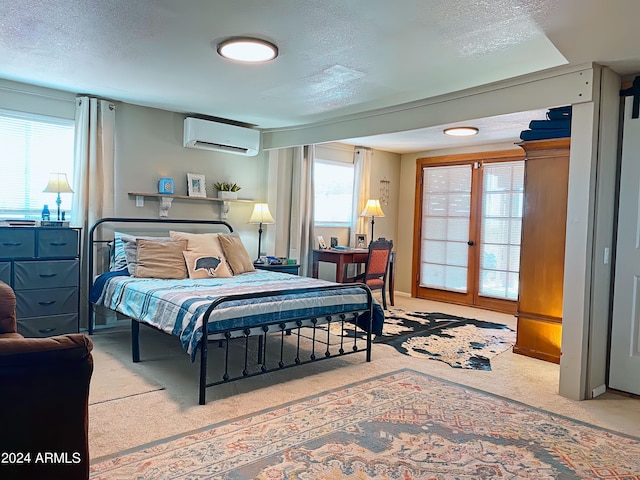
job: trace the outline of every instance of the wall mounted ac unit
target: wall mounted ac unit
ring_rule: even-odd
[[[258,154],[260,146],[260,131],[252,129],[209,120],[205,120],[191,117],[187,117],[184,121],[184,147],[210,150],[249,156],[254,156]]]

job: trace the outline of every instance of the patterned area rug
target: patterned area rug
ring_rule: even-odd
[[[405,355],[445,362],[455,368],[486,370],[491,370],[490,359],[512,347],[516,340],[516,331],[503,324],[435,312],[409,312],[396,308],[391,308],[385,311],[385,322],[382,336],[377,338],[375,342],[389,344]],[[363,337],[362,330],[352,330],[338,331],[332,327],[332,334],[351,337],[355,335]]]
[[[460,479],[605,479],[628,480],[639,479],[640,438],[626,436],[409,370],[396,372],[223,424],[217,424],[187,435],[146,446],[91,467],[93,480],[132,479],[313,479],[414,479],[437,480]]]

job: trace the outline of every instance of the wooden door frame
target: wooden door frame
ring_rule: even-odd
[[[422,218],[422,202],[424,191],[422,172],[425,167],[434,166],[451,166],[478,163],[492,163],[524,160],[525,156],[524,151],[520,149],[490,151],[422,158],[416,159],[416,182],[414,204],[414,246],[412,254],[412,278],[411,293],[412,297],[418,297],[419,285]],[[477,294],[480,263],[480,257],[478,248],[474,248],[469,254],[468,275],[467,280],[468,290],[466,294],[434,289],[430,289],[430,294],[419,297],[431,300],[459,304],[508,313],[515,313],[517,309],[517,301],[505,300],[489,297],[484,297]],[[470,234],[477,244],[473,247],[480,247],[480,221],[482,214],[482,191],[478,194],[474,191],[481,186],[480,169],[472,165],[472,175],[470,215]]]

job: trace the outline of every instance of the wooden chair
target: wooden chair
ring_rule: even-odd
[[[364,273],[356,276],[353,281],[364,283],[372,290],[382,290],[383,307],[386,311],[387,306],[386,297],[386,293],[387,277],[390,257],[393,246],[392,240],[378,239],[370,243],[368,255]]]

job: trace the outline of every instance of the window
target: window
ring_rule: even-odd
[[[314,165],[314,221],[316,226],[332,226],[347,227],[351,226],[354,183],[354,164],[321,160],[315,160]]]
[[[486,296],[514,300],[518,299],[520,250],[524,189],[524,161],[506,162],[488,163],[483,166],[483,197],[482,201],[480,278],[479,293]]]
[[[48,183],[49,173],[60,172],[66,173],[70,184],[72,184],[74,151],[74,120],[9,111],[0,109],[0,145],[2,145],[2,172],[4,181],[3,192],[0,198],[0,216],[6,218],[40,218],[43,205],[47,204],[51,212],[55,211],[57,194],[42,192]],[[68,209],[71,205],[71,193],[61,193],[62,204]]]

